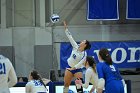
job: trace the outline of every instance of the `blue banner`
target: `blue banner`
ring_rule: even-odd
[[[87,13],[87,20],[118,20],[119,19],[118,4],[118,0],[88,0],[88,6],[87,10],[88,8]]]
[[[140,19],[140,0],[127,0],[127,9],[126,7],[127,11],[127,17],[126,15],[127,19]]]
[[[91,49],[87,51],[87,53],[89,56],[93,56],[95,58],[96,62],[99,62],[98,53],[101,48],[108,48],[108,49],[110,52],[113,62],[117,64],[119,68],[140,68],[140,41],[131,41],[127,42],[91,42],[92,47],[91,48]],[[71,47],[70,43],[61,43],[60,56],[60,67],[61,69],[65,69],[65,68],[67,64],[67,60],[70,55],[72,50],[72,45]]]

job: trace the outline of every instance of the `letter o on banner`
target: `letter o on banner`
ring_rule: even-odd
[[[111,58],[112,56],[112,61],[115,63],[122,63],[126,58],[127,54],[125,49],[123,48],[116,48],[112,53]],[[122,52],[122,55],[119,61],[117,59],[117,52],[120,51]]]

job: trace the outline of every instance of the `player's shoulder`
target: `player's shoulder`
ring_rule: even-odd
[[[93,70],[90,66],[86,71],[86,73],[91,74],[93,73]]]
[[[106,67],[106,66],[105,62],[100,62],[98,63],[97,64],[97,68],[102,68]]]
[[[104,62],[99,62],[98,61],[97,66],[101,66],[104,65]]]
[[[7,59],[5,56],[1,55],[0,54],[0,59]]]
[[[92,71],[92,68],[90,67],[86,70],[88,71]]]
[[[2,55],[0,55],[0,61],[5,62],[11,63],[10,62],[10,60],[6,57]]]
[[[33,81],[32,80],[28,82],[27,82],[26,86],[30,86],[34,85]]]

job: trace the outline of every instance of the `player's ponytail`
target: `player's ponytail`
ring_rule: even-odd
[[[90,49],[91,47],[91,43],[90,45],[89,41],[86,40],[86,44],[85,42],[86,46],[84,50]]]
[[[39,75],[37,71],[33,70],[31,73],[32,78],[35,80],[40,80],[40,81],[44,86],[46,89],[46,86],[42,80],[41,76]]]
[[[113,61],[112,63],[112,59],[110,55],[108,50],[106,48],[102,48],[101,50],[100,48],[99,54],[102,59],[103,60],[110,65],[112,65]]]
[[[92,67],[93,70],[96,74],[96,63],[93,57],[91,56],[87,56],[86,58],[86,62],[88,62],[89,66]]]
[[[40,75],[38,74],[40,82],[43,84],[46,89],[46,84],[44,83]]]

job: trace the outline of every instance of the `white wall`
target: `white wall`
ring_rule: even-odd
[[[14,11],[13,9],[14,13],[14,25],[17,27],[25,27],[25,26],[29,27],[33,26],[33,21],[34,23],[33,18],[33,0],[14,0]]]
[[[116,41],[133,40],[140,40],[140,33],[139,28],[140,30],[140,25],[128,24],[130,25],[94,25],[90,26],[92,25],[72,26],[68,26],[69,30],[73,36],[76,41],[80,41],[84,39],[86,39],[90,41]],[[64,28],[60,26],[61,27],[55,27],[53,33],[54,31],[54,38],[55,42],[64,42],[68,41],[68,40],[64,32]]]
[[[13,38],[12,36],[13,41],[13,45],[15,49],[15,63],[16,71],[18,76],[26,76],[28,75],[30,71],[34,69],[34,53],[35,37],[35,33],[34,28],[14,28],[13,31]]]
[[[0,46],[12,46],[12,29],[0,29]]]
[[[35,45],[52,45],[52,28],[48,27],[49,28],[35,28]]]

